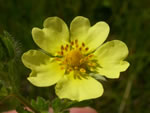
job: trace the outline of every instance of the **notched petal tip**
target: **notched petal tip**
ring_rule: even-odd
[[[117,40],[113,40],[114,44],[115,47],[117,43],[118,47],[120,47],[120,50],[122,48],[124,50],[119,52],[124,53],[124,59],[123,60],[128,56],[129,52],[129,50],[127,46],[123,41]]]
[[[55,88],[55,91],[59,98],[64,99],[62,98],[66,98],[72,100],[81,101],[90,99],[94,99],[99,97],[102,96],[102,95],[104,91],[102,84],[98,82],[98,81],[91,77],[88,77],[88,79],[84,79],[80,80],[72,78],[70,78],[64,77],[66,78],[62,78],[57,84]]]
[[[27,68],[31,68],[30,64],[28,62],[29,59],[30,61],[29,56],[34,53],[32,52],[35,50],[30,50],[24,53],[23,54],[21,57],[21,59],[23,63]]]
[[[126,61],[122,61],[121,64],[122,68],[123,67],[121,71],[122,72],[126,71],[130,65],[130,63]]]
[[[39,28],[35,27],[32,29],[32,36],[34,41],[38,46],[38,43],[37,42],[42,39],[44,38],[41,38],[45,36],[43,30]]]
[[[75,21],[89,21],[89,19],[85,17],[81,16],[76,16],[72,21],[72,22]]]
[[[67,26],[65,22],[61,19],[57,17],[50,17],[46,19],[43,24],[44,28],[41,29],[36,27],[32,29],[32,34],[34,42],[42,49],[51,54],[55,56],[56,54],[56,52],[58,52],[61,45],[66,44],[68,41],[69,43],[69,31]]]
[[[61,32],[65,29],[67,32],[67,28],[68,29],[66,24],[61,18],[57,17],[49,17],[46,19],[45,20],[43,24],[44,28],[52,28],[54,31]]]
[[[74,30],[78,30],[78,28],[87,27],[88,28],[90,27],[90,22],[88,18],[82,16],[78,16],[73,19],[70,25],[70,29],[72,32],[74,32]],[[79,33],[78,35],[80,35]],[[73,30],[73,31],[72,30]]]
[[[44,84],[40,83],[42,82],[36,80],[36,77],[28,77],[27,80],[33,85],[39,87],[48,87],[50,85]]]
[[[129,52],[127,47],[125,43],[119,40],[114,40],[112,41],[107,42],[101,46],[96,50],[94,54],[97,56],[98,62],[102,67],[103,68],[99,68],[99,73],[106,76],[108,78],[119,78],[120,74],[120,72],[126,71],[129,66],[129,63],[126,61],[123,60],[127,57],[128,53]]]

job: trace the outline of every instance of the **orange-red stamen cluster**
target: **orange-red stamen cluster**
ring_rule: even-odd
[[[73,40],[75,41],[71,41],[70,46],[69,44],[63,45],[61,45],[60,50],[58,53],[58,56],[62,56],[60,58],[56,57],[56,60],[59,61],[60,61],[60,65],[61,69],[66,70],[66,72],[70,72],[73,71],[80,73],[85,73],[90,70],[94,70],[93,69],[96,65],[96,63],[92,60],[93,58],[93,54],[91,54],[87,55],[89,48],[87,47],[86,46],[84,42],[80,43],[79,44],[78,40]]]

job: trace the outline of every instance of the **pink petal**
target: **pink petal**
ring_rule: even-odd
[[[2,112],[5,113],[17,113],[16,110],[10,110],[12,111]]]
[[[70,113],[97,113],[96,110],[93,109],[89,107],[79,108],[75,107],[77,108],[72,108],[70,109]]]

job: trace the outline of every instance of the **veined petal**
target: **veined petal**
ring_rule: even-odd
[[[60,50],[61,45],[68,43],[69,39],[69,33],[68,28],[64,21],[61,19],[57,17],[50,17],[45,20],[43,25],[44,27],[43,29],[35,28],[32,29],[32,33],[33,39],[38,46],[48,52],[54,55],[55,55],[57,51],[58,52],[59,48]]]
[[[33,85],[40,87],[50,86],[54,84],[63,76],[64,72],[65,71],[61,70],[59,64],[57,62],[53,62],[50,57],[40,51],[34,50],[31,50],[27,51],[27,52],[23,54],[22,59],[23,62],[25,66],[31,69],[33,71],[29,74],[31,75],[27,78]]]
[[[78,79],[76,77],[76,80],[73,76],[73,72],[68,75],[64,75],[64,77],[57,83],[55,88],[56,94],[57,94],[59,98],[67,98],[71,100],[75,100],[80,101],[90,99],[96,98],[102,95],[103,93],[103,89],[102,85],[98,81],[91,77],[90,76],[85,79],[86,78]]]
[[[126,70],[129,66],[129,63],[126,61],[122,61],[127,57],[128,53],[128,49],[126,45],[126,44],[121,41],[117,40],[112,40],[114,41],[110,41],[102,45],[101,47],[97,49],[95,53],[94,53],[97,58],[98,62],[100,66],[100,68],[98,70],[101,75],[104,75],[109,78],[118,78],[120,74],[120,72],[122,72]]]
[[[97,23],[93,26],[90,26],[90,22],[89,22],[88,18],[82,17],[83,16],[79,16],[74,19],[73,20],[71,23],[70,27],[71,35],[71,40],[77,40],[81,43],[83,42],[89,47],[89,51],[93,51],[94,50],[98,47],[105,41],[107,37],[109,32],[109,28],[108,24],[102,21]]]

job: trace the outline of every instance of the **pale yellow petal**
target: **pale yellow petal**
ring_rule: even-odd
[[[64,76],[57,84],[55,88],[56,94],[57,94],[59,98],[67,98],[67,99],[80,101],[84,100],[91,99],[99,97],[103,94],[103,88],[101,84],[102,83],[100,83],[96,80],[91,77],[90,76],[85,79],[86,78],[82,78],[81,80],[76,78],[76,80],[73,76],[73,72],[68,75],[64,75]]]
[[[84,42],[89,49],[89,51],[93,51],[94,50],[102,44],[106,39],[109,33],[109,28],[108,24],[102,21],[97,23],[93,26],[90,26],[90,22],[89,22],[88,18],[82,17],[83,16],[79,16],[75,18],[71,23],[70,29],[71,33],[71,38],[72,42],[74,40],[78,40],[80,44],[83,42]]]
[[[50,86],[54,84],[59,80],[60,80],[64,73],[64,72],[65,71],[60,69],[60,65],[56,62],[53,62],[50,57],[40,51],[34,50],[30,50],[23,54],[22,59],[23,62],[25,66],[31,69],[33,71],[29,74],[31,75],[27,78],[33,85],[40,87],[43,87]]]
[[[104,44],[99,48],[98,48],[94,54],[97,58],[98,62],[100,66],[100,68],[98,68],[99,73],[102,75],[104,75],[109,78],[118,78],[120,74],[120,72],[122,72],[126,70],[129,66],[129,63],[126,61],[123,60],[127,57],[128,53],[128,49],[126,45],[126,44],[121,41],[117,40],[112,40],[114,41],[110,41]]]
[[[36,27],[32,29],[32,33],[33,39],[38,46],[48,52],[52,54],[52,55],[56,55],[56,54],[60,49],[61,45],[68,43],[69,39],[69,33],[68,28],[64,21],[61,19],[57,17],[50,17],[45,20],[43,26],[45,27],[42,29],[36,28]]]

